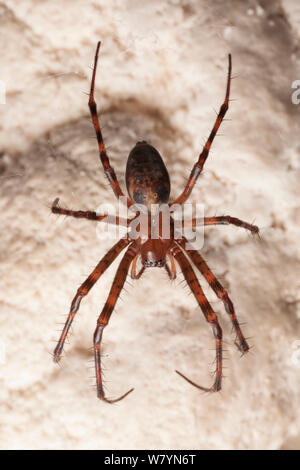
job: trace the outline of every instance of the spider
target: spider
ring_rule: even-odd
[[[54,361],[59,363],[68,332],[82,300],[89,292],[101,276],[126,247],[126,251],[118,267],[106,302],[98,319],[93,339],[93,345],[96,376],[97,396],[106,402],[113,403],[125,398],[133,389],[115,399],[107,398],[103,389],[101,362],[101,344],[103,332],[108,323],[126,279],[129,269],[133,279],[139,279],[148,267],[163,267],[167,272],[170,279],[175,279],[177,262],[190,289],[197,301],[207,322],[211,325],[216,343],[216,369],[214,384],[208,388],[197,384],[177,370],[178,374],[198,389],[209,392],[215,392],[221,390],[222,372],[222,332],[217,316],[206,298],[189,260],[193,262],[217,296],[222,301],[236,333],[235,344],[242,353],[246,353],[250,348],[242,332],[236,316],[233,304],[226,291],[212,272],[198,251],[187,247],[187,240],[184,236],[174,239],[174,219],[170,219],[170,237],[163,238],[160,231],[157,239],[150,238],[148,233],[140,233],[139,238],[133,238],[130,229],[103,257],[92,272],[79,288],[72,302],[66,322],[54,352]],[[168,172],[160,155],[156,149],[145,141],[137,142],[128,157],[126,171],[126,183],[129,197],[124,196],[108,157],[103,139],[94,96],[95,77],[101,41],[97,43],[88,104],[97,138],[100,159],[105,173],[116,197],[123,199],[129,209],[136,203],[143,203],[147,211],[140,215],[146,220],[148,228],[151,223],[151,204],[166,205],[171,208],[176,204],[183,205],[190,195],[207,159],[213,141],[228,109],[229,103],[232,64],[231,55],[228,56],[228,72],[225,99],[221,106],[212,130],[192,170],[184,190],[173,202],[169,202],[170,182]],[[231,216],[217,216],[215,217],[193,218],[183,223],[193,227],[224,224],[232,224],[245,229],[254,234],[258,234],[258,227]],[[107,217],[92,211],[77,211],[60,208],[58,198],[52,203],[52,213],[98,221],[113,222]],[[130,228],[134,219],[117,217],[114,223]],[[141,260],[141,269],[137,272],[137,260]]]

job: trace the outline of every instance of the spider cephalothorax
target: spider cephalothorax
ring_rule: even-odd
[[[126,247],[127,248],[117,270],[108,298],[98,319],[94,337],[94,351],[97,387],[97,394],[100,399],[110,403],[120,400],[130,393],[133,389],[114,400],[107,399],[104,392],[102,381],[101,356],[101,343],[103,330],[108,323],[131,266],[131,278],[139,279],[147,267],[164,267],[172,280],[176,277],[176,260],[207,321],[211,325],[216,342],[216,377],[213,386],[208,388],[196,384],[179,372],[175,371],[197,388],[206,391],[217,391],[221,389],[222,369],[222,331],[215,313],[205,296],[189,260],[191,260],[212,288],[218,298],[222,300],[236,333],[236,344],[242,353],[248,352],[249,347],[238,322],[233,305],[226,290],[221,285],[197,250],[191,248],[184,236],[175,237],[174,220],[170,216],[169,231],[164,231],[163,216],[176,205],[181,206],[186,202],[207,159],[212,142],[228,109],[231,75],[231,56],[230,54],[225,99],[219,111],[213,128],[192,170],[184,190],[173,202],[169,202],[170,188],[170,179],[162,159],[157,150],[145,141],[138,142],[129,154],[126,171],[126,181],[129,197],[124,196],[106,153],[94,98],[94,86],[100,43],[99,41],[96,51],[89,101],[89,106],[98,142],[100,158],[106,175],[116,196],[124,201],[128,208],[133,208],[134,204],[142,205],[141,211],[132,218],[111,218],[92,211],[76,211],[60,208],[56,199],[51,207],[53,213],[111,223],[128,227],[127,235],[119,240],[104,256],[83,284],[79,287],[71,305],[69,314],[58,343],[54,351],[54,360],[58,362],[61,356],[65,340],[73,320],[79,308],[82,298],[87,294],[103,273]],[[254,234],[258,233],[258,227],[229,216],[207,217],[184,220],[183,224],[192,227],[223,224],[232,224],[244,228]],[[142,267],[137,273],[137,262],[140,257]],[[151,212],[152,204],[156,205],[156,213]],[[155,236],[151,236],[153,227]]]

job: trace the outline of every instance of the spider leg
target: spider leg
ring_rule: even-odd
[[[87,295],[90,290],[104,272],[116,258],[125,247],[131,242],[130,239],[122,238],[110,249],[97,265],[93,271],[78,289],[76,294],[71,304],[71,308],[66,321],[59,340],[54,350],[54,362],[59,362],[63,349],[66,338],[71,325],[76,314],[79,309],[82,298]]]
[[[137,254],[134,259],[132,263],[131,274],[131,278],[136,280],[140,278],[145,270],[145,266],[142,266],[139,272],[137,274],[136,269],[137,261],[139,254]]]
[[[165,268],[167,272],[170,279],[171,280],[177,279],[176,278],[176,267],[174,257],[169,253],[168,252],[168,256],[170,260],[171,265],[171,269],[167,263],[165,264]]]
[[[94,97],[94,91],[96,72],[99,52],[100,46],[100,40],[97,45],[95,56],[90,92],[88,105],[89,105],[94,127],[96,133],[99,149],[100,158],[103,165],[104,170],[110,184],[117,198],[121,197],[126,198],[127,204],[128,207],[132,205],[132,201],[128,200],[130,199],[124,195],[121,189],[114,170],[111,166],[106,151],[105,145],[103,139],[99,121],[97,113],[97,106]]]
[[[138,250],[137,246],[133,243],[128,248],[119,265],[109,294],[107,300],[97,321],[97,326],[94,335],[94,352],[96,376],[97,396],[101,399],[109,403],[114,403],[124,398],[133,391],[133,388],[131,389],[120,397],[112,400],[106,398],[102,382],[101,353],[101,345],[103,330],[108,323],[126,279],[130,265],[136,255]]]
[[[103,215],[97,215],[97,213],[93,211],[85,211],[79,210],[73,211],[75,210],[64,209],[58,206],[59,198],[56,198],[53,203],[51,209],[52,213],[57,214],[75,217],[76,218],[85,218],[90,220],[101,221],[112,224],[127,227],[130,225],[131,219],[127,219],[121,218],[117,216]]]
[[[236,345],[241,352],[245,353],[249,350],[249,346],[241,330],[239,323],[237,319],[232,301],[229,297],[227,292],[224,288],[219,282],[206,263],[200,254],[195,250],[188,250],[185,248],[186,240],[184,237],[182,240],[178,240],[178,242],[199,270],[215,293],[219,299],[223,301],[225,309],[230,318],[236,333],[238,341],[235,342]]]
[[[191,173],[184,190],[178,198],[169,205],[178,204],[184,204],[190,195],[195,184],[202,170],[206,160],[209,154],[210,149],[213,141],[228,109],[229,105],[230,86],[232,65],[231,58],[231,54],[229,54],[228,59],[229,59],[228,70],[227,84],[226,89],[225,100],[221,106],[218,114],[213,128],[204,146],[202,151],[199,156],[198,160],[194,166]]]
[[[189,220],[184,221],[183,225],[186,226],[192,226],[192,227],[212,225],[227,225],[231,224],[245,229],[250,231],[251,233],[255,234],[259,233],[259,228],[255,225],[250,224],[237,218],[229,216],[219,216],[215,217],[194,218]]]
[[[174,243],[171,248],[170,251],[180,266],[183,274],[202,311],[207,321],[211,324],[216,341],[216,376],[215,381],[211,388],[202,387],[189,379],[180,372],[176,370],[177,373],[191,384],[204,391],[214,392],[221,390],[222,370],[222,331],[215,313],[207,300],[189,261],[183,253],[178,245]]]

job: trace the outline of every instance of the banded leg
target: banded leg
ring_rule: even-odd
[[[183,221],[184,226],[190,226],[194,227],[201,226],[224,225],[228,225],[231,224],[236,226],[241,227],[249,231],[254,234],[259,234],[259,228],[255,225],[250,224],[235,217],[227,216],[217,216],[215,217],[194,218],[189,220]]]
[[[171,254],[175,257],[181,268],[183,274],[202,311],[207,321],[211,324],[216,341],[216,376],[215,381],[211,388],[206,388],[199,385],[192,381],[180,372],[176,370],[177,373],[191,384],[202,390],[215,392],[221,390],[222,370],[222,331],[216,315],[205,296],[203,291],[193,270],[192,267],[186,257],[181,250],[178,245],[174,244],[170,250]]]
[[[232,63],[231,58],[231,54],[229,54],[228,59],[229,59],[228,70],[227,85],[226,90],[225,99],[220,109],[218,114],[213,128],[205,144],[197,162],[194,166],[191,173],[184,190],[180,196],[174,201],[169,205],[178,204],[184,204],[190,195],[195,184],[202,170],[209,153],[212,143],[215,137],[223,119],[228,109],[229,105],[230,86],[231,76]]]
[[[96,376],[97,396],[101,399],[109,403],[114,403],[124,398],[134,390],[131,389],[120,397],[116,399],[112,400],[106,398],[103,387],[102,380],[101,357],[101,345],[103,330],[108,323],[126,279],[130,265],[137,253],[138,250],[134,243],[129,246],[125,254],[120,263],[113,282],[109,295],[102,311],[97,321],[97,326],[94,335],[94,352]]]
[[[58,206],[59,198],[56,198],[53,203],[51,209],[52,213],[57,214],[75,217],[76,218],[85,218],[90,220],[101,221],[112,224],[127,227],[130,225],[131,219],[127,219],[121,218],[117,216],[107,215],[97,215],[97,213],[93,211],[84,211],[80,210],[74,211],[75,210],[64,209]]]
[[[130,240],[122,238],[111,248],[101,260],[92,272],[84,282],[78,289],[76,294],[71,304],[70,311],[63,329],[59,340],[54,350],[54,362],[59,362],[67,335],[76,314],[79,309],[82,298],[87,295],[90,290],[104,272],[111,264],[125,247],[130,243]]]
[[[225,309],[230,318],[236,333],[238,341],[235,341],[235,343],[238,348],[242,353],[246,353],[249,349],[248,344],[242,332],[238,321],[235,313],[233,304],[229,297],[227,292],[219,282],[206,263],[200,254],[195,250],[185,250],[186,238],[177,242],[180,244],[204,277],[219,299],[223,301]]]
[[[105,145],[103,139],[99,121],[97,113],[97,106],[94,97],[94,90],[96,73],[98,58],[100,47],[101,42],[98,42],[95,55],[94,62],[93,72],[90,91],[89,100],[88,104],[89,106],[98,143],[100,158],[103,165],[104,170],[110,184],[117,198],[121,197],[125,198],[128,207],[132,205],[132,201],[128,200],[130,199],[124,195],[121,189],[116,176],[114,170],[111,166],[106,151]]]

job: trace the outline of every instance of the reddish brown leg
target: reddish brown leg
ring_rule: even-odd
[[[184,221],[184,226],[190,226],[194,227],[198,226],[219,225],[227,225],[231,224],[245,229],[250,231],[251,233],[255,234],[259,233],[259,228],[256,226],[243,221],[237,218],[229,216],[218,216],[216,217],[195,218],[188,220]]]
[[[230,318],[237,335],[237,340],[235,343],[238,348],[242,353],[246,353],[249,349],[247,342],[242,332],[238,321],[235,313],[233,304],[229,297],[227,292],[219,282],[206,263],[200,254],[195,250],[185,250],[186,239],[178,241],[178,242],[188,255],[204,277],[214,291],[218,298],[219,298],[223,301],[225,309],[228,314]]]
[[[125,197],[127,202],[128,208],[132,203],[123,193],[120,187],[116,176],[114,170],[111,166],[107,155],[105,145],[103,139],[99,121],[97,113],[97,106],[94,97],[94,90],[98,56],[101,42],[98,42],[95,55],[93,72],[91,84],[89,100],[88,104],[90,109],[94,127],[96,134],[99,148],[100,158],[104,168],[105,173],[112,188],[117,198],[121,197]]]
[[[75,217],[76,218],[85,218],[90,220],[101,221],[112,224],[128,227],[130,225],[131,219],[127,219],[121,218],[117,216],[103,215],[97,215],[97,213],[93,211],[83,211],[79,210],[75,211],[74,210],[64,209],[58,206],[59,198],[56,198],[53,203],[51,209],[52,213],[57,214]]]
[[[74,318],[80,306],[81,301],[83,297],[87,295],[90,290],[104,272],[116,258],[125,247],[130,243],[130,239],[121,239],[113,246],[101,260],[89,276],[84,282],[78,289],[76,294],[71,304],[71,308],[64,327],[61,334],[60,338],[54,351],[54,362],[59,362],[67,335]]]
[[[137,274],[136,269],[136,267],[139,254],[137,254],[134,259],[132,263],[131,274],[131,278],[136,280],[140,278],[145,270],[145,266],[142,266],[139,272]]]
[[[168,252],[168,256],[170,260],[171,265],[171,269],[167,263],[165,264],[165,268],[169,276],[170,280],[172,280],[176,279],[176,267],[174,257],[170,254]]]
[[[190,195],[195,184],[203,168],[205,162],[209,154],[210,149],[213,141],[228,109],[229,105],[230,86],[231,76],[231,70],[232,66],[231,61],[231,54],[229,54],[228,74],[226,92],[225,99],[220,109],[213,128],[205,144],[197,162],[194,166],[185,188],[181,195],[170,205],[177,204],[184,204]]]
[[[97,326],[94,335],[94,347],[95,367],[96,373],[97,395],[99,398],[109,403],[114,403],[124,398],[134,390],[131,389],[119,398],[112,400],[106,398],[105,395],[102,382],[101,357],[101,343],[103,331],[105,327],[108,323],[118,298],[125,282],[130,265],[137,253],[137,247],[133,244],[129,246],[125,254],[120,263],[113,282],[109,295],[102,311],[97,321]]]
[[[175,257],[181,268],[183,274],[202,311],[207,321],[211,324],[216,341],[216,376],[215,381],[211,388],[206,388],[199,385],[189,379],[177,370],[175,371],[191,384],[200,389],[206,391],[218,391],[221,389],[222,371],[222,331],[219,325],[217,317],[206,298],[194,272],[189,262],[177,244],[174,244],[170,250],[171,254]]]

